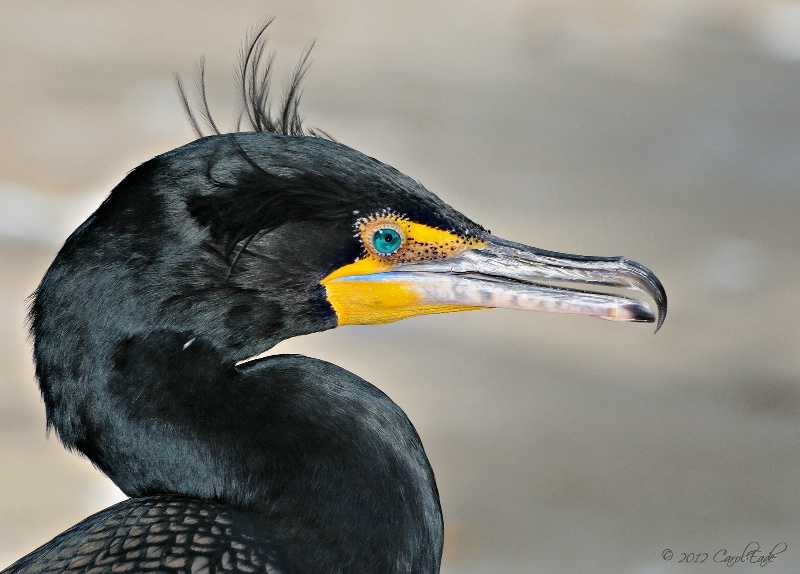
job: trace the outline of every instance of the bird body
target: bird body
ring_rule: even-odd
[[[252,62],[260,60],[262,29],[246,52],[241,76],[253,131],[208,136],[154,158],[132,171],[65,243],[39,286],[30,309],[34,357],[48,421],[66,447],[84,454],[132,499],[93,515],[3,571],[7,574],[43,572],[218,572],[420,574],[439,572],[443,541],[442,515],[433,472],[415,429],[402,410],[377,388],[338,366],[295,354],[250,359],[283,339],[345,325],[386,323],[418,315],[495,307],[577,313],[624,321],[657,321],[649,306],[635,299],[563,286],[575,283],[639,289],[654,297],[662,323],[667,300],[659,280],[646,268],[627,259],[572,256],[537,249],[497,238],[403,173],[342,144],[303,133],[297,118],[297,85],[306,68],[301,60],[278,122],[265,111],[265,82],[253,80]]]

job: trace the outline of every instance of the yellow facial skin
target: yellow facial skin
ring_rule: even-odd
[[[414,222],[395,215],[381,215],[363,220],[358,224],[357,232],[367,253],[364,257],[333,272],[320,281],[326,288],[327,298],[336,312],[339,325],[360,325],[388,323],[419,315],[473,310],[482,308],[450,305],[423,305],[411,282],[404,282],[396,277],[380,279],[380,274],[373,280],[358,278],[362,276],[390,272],[397,264],[444,259],[457,256],[465,250],[487,246],[484,242]],[[402,241],[399,248],[391,254],[383,254],[377,251],[372,242],[373,234],[380,229],[393,229],[400,234]]]

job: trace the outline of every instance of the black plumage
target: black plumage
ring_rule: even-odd
[[[31,309],[35,362],[49,421],[64,444],[85,454],[130,497],[173,493],[254,510],[269,528],[255,531],[268,540],[293,541],[291,556],[280,556],[278,572],[418,572],[433,571],[441,553],[441,518],[433,476],[416,433],[400,409],[374,387],[338,367],[306,358],[282,357],[235,364],[289,337],[335,327],[337,319],[318,282],[335,268],[358,257],[362,249],[352,232],[356,206],[369,210],[390,205],[405,212],[425,214],[430,221],[470,223],[409,178],[345,146],[316,138],[295,138],[266,132],[210,136],[151,160],[133,171],[65,244],[41,284]],[[327,545],[319,539],[318,523],[338,524]],[[347,540],[359,540],[360,551],[347,558],[339,550]],[[231,269],[234,246],[248,240]],[[317,159],[314,166],[302,166],[309,156]],[[338,179],[323,177],[327,169]],[[393,444],[407,450],[390,451]]]
[[[116,360],[119,377],[109,383],[112,418],[91,427],[91,439],[79,441],[79,447],[132,498],[91,517],[11,567],[8,572],[79,572],[110,571],[111,566],[134,572],[268,572],[272,573],[353,572],[437,572],[442,550],[442,520],[434,477],[417,434],[401,409],[375,387],[335,365],[299,356],[274,356],[237,367],[221,364],[215,350],[197,341],[181,352],[185,340],[174,334],[160,333],[127,343]],[[158,493],[179,493],[187,497],[165,498]],[[191,565],[206,564],[206,569],[189,569]]]

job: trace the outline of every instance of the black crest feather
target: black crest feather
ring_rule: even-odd
[[[309,57],[314,45],[313,41],[306,46],[292,73],[279,102],[275,104],[271,96],[271,83],[275,52],[267,52],[268,37],[265,32],[275,18],[269,18],[252,32],[241,49],[236,79],[240,97],[240,112],[233,131],[269,132],[284,135],[305,135],[333,140],[330,135],[321,130],[304,126],[298,110],[302,94],[301,84],[310,64]],[[188,120],[198,138],[222,134],[210,111],[205,84],[205,61],[201,57],[197,67],[195,85],[197,104],[193,106],[177,73],[175,77],[180,99]],[[211,132],[205,133],[204,127]],[[243,120],[246,126],[242,130]]]

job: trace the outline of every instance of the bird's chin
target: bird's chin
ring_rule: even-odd
[[[658,278],[643,265],[620,257],[593,257],[550,252],[489,236],[480,245],[463,251],[456,256],[431,261],[405,262],[386,270],[349,275],[339,275],[323,281],[328,299],[336,311],[339,325],[387,323],[419,315],[494,308],[586,315],[614,321],[656,323],[657,331],[665,319],[667,307],[666,294]],[[643,301],[614,293],[622,288],[642,291],[654,300],[657,314]]]

